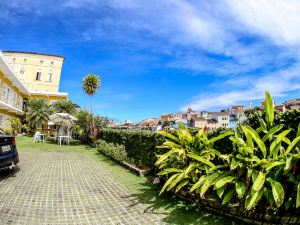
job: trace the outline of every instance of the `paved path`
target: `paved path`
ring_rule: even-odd
[[[121,185],[102,167],[100,163],[95,161],[80,153],[61,153],[57,152],[37,153],[22,152],[20,156],[19,170],[10,175],[0,173],[0,224],[77,224],[140,224],[162,224],[161,220],[162,215],[147,211],[147,205],[140,202],[130,194],[128,190]]]

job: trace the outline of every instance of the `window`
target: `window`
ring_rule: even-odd
[[[0,114],[0,127],[3,128],[4,122],[4,115],[2,114]]]
[[[7,86],[5,83],[3,86],[2,92],[2,96],[1,100],[4,101],[5,101],[6,97],[7,90]]]
[[[12,92],[13,100],[12,104],[13,102],[13,106],[16,106],[17,104],[17,93],[13,91]]]
[[[52,79],[53,75],[52,70],[49,70],[48,75],[47,73],[46,81],[48,82],[52,82]]]
[[[39,69],[36,75],[36,80],[39,81],[41,80],[41,70]]]
[[[25,68],[23,67],[21,67],[20,71],[20,75],[23,75],[25,72]]]
[[[23,99],[24,98],[20,97],[18,99],[18,108],[22,110],[23,110]]]
[[[9,103],[10,98],[11,94],[11,88],[9,87],[7,87],[7,90],[5,100],[6,103]]]

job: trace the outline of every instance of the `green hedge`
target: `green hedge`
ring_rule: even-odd
[[[121,130],[107,129],[103,129],[98,136],[99,139],[107,142],[124,146],[126,153],[127,157],[127,161],[128,161],[138,166],[144,166],[153,167],[156,160],[155,152],[157,154],[156,147],[164,142],[164,138],[160,136],[155,133],[148,131],[139,131]]]
[[[110,157],[111,157],[117,161],[121,162],[124,161],[128,161],[128,159],[126,151],[124,146],[122,145],[111,143],[107,143],[107,142],[103,140],[99,140],[98,139],[97,144],[98,151]]]

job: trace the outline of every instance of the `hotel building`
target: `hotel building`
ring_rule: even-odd
[[[4,51],[0,51],[0,128],[5,129],[10,126],[8,121],[11,116],[20,117],[24,114],[24,109],[23,104],[24,100],[31,98],[45,98],[52,104],[59,100],[68,100],[68,93],[59,92],[59,87],[61,71],[64,60],[64,57],[50,54],[43,54],[28,52]]]

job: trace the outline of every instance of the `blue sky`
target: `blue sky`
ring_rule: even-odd
[[[68,91],[70,100],[88,108],[88,97],[81,91],[81,80],[87,73],[99,74],[102,79],[101,89],[93,99],[95,112],[116,119],[137,121],[150,117],[159,117],[161,113],[184,111],[189,105],[197,111],[223,109],[235,104],[248,104],[249,100],[258,105],[263,97],[265,90],[269,90],[278,103],[287,99],[299,97],[300,82],[300,2],[296,0],[213,0],[209,1],[193,0],[188,1],[180,0],[100,0],[1,0],[0,5],[0,49],[8,50],[31,51],[58,54],[66,57],[61,78],[61,91]]]

